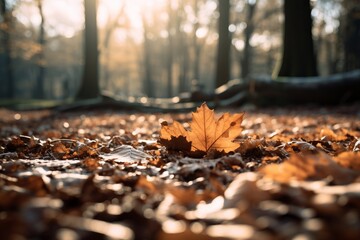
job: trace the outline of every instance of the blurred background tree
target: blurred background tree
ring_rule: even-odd
[[[248,80],[257,75],[270,75],[278,69],[281,75],[294,76],[318,75],[323,76],[360,68],[360,31],[359,2],[355,0],[226,0],[137,0],[129,1],[97,0],[97,8],[95,0],[0,0],[0,99],[46,99],[91,98],[97,96],[102,92],[108,92],[123,98],[134,97],[170,97],[199,88],[208,93],[212,93],[216,87],[232,79]],[[289,39],[299,40],[298,35],[303,28],[313,45],[313,54],[306,54],[306,60],[296,57],[297,61],[287,60],[291,56],[305,52],[306,46],[301,46]],[[294,9],[306,20],[296,23],[286,15]],[[86,18],[88,11],[87,4],[91,4],[91,13]],[[302,12],[297,4],[304,6]],[[286,63],[292,63],[291,68]]]
[[[35,99],[36,97],[41,98],[45,98],[44,82],[45,72],[45,61],[44,57],[45,41],[45,19],[43,11],[43,1],[41,0],[37,0],[37,4],[39,13],[40,21],[39,27],[38,42],[40,49],[36,55],[37,60],[37,64],[39,68],[38,70],[38,74],[36,78],[37,82],[35,89],[34,95]]]
[[[78,91],[76,97],[78,99],[87,99],[96,98],[100,96],[99,82],[99,66],[98,39],[97,14],[97,0],[85,0],[84,3],[85,27],[84,48],[84,66],[82,80]]]
[[[312,21],[310,0],[284,0],[284,17],[285,15],[284,23],[283,46],[282,61],[278,76],[297,76],[301,77],[312,76],[317,76],[317,63],[314,50],[312,30]]]
[[[215,78],[216,82],[216,87],[220,87],[222,85],[227,83],[230,79],[230,50],[231,38],[229,29],[230,23],[230,0],[219,0],[218,3],[219,20],[218,21],[218,38],[216,66],[216,74]]]
[[[3,89],[2,93],[4,98],[13,98],[15,93],[14,88],[14,82],[12,70],[11,44],[10,35],[12,20],[12,11],[11,7],[7,4],[6,0],[0,0],[1,22],[0,28],[1,38],[1,42],[2,48],[1,46],[0,70],[0,74],[1,84]]]
[[[347,70],[360,69],[360,5],[359,1],[350,0],[348,1],[342,1],[343,9],[347,12],[342,17],[342,23],[344,26],[342,30],[343,37],[344,55],[344,69]]]

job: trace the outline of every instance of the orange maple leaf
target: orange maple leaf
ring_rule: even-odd
[[[241,124],[244,114],[232,114],[226,113],[218,119],[215,118],[214,111],[209,109],[207,105],[204,102],[199,108],[198,106],[197,111],[192,113],[193,120],[190,125],[191,130],[189,131],[184,128],[181,123],[174,121],[172,125],[168,125],[166,122],[162,123],[162,127],[160,133],[160,141],[167,149],[183,151],[185,152],[206,154],[210,151],[221,152],[228,153],[235,150],[239,147],[239,143],[234,142],[234,139],[242,132]]]

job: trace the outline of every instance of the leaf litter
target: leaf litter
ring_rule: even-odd
[[[103,111],[58,114],[49,112],[32,112],[16,113],[1,109],[3,117],[0,127],[0,235],[6,239],[22,238],[93,239],[306,239],[360,239],[360,159],[359,150],[360,128],[359,113],[356,107],[325,109],[265,109],[261,111],[248,111],[244,118],[233,109],[228,113],[216,114],[203,105],[193,114],[149,114]],[[219,135],[236,146],[229,151],[219,148],[211,149]],[[221,122],[239,116],[222,126],[237,126],[237,130],[214,130]],[[209,144],[192,146],[195,132],[202,140],[209,139]],[[205,127],[194,127],[205,123],[215,134],[210,138]],[[167,131],[171,138],[162,136],[165,126],[176,127]],[[161,125],[165,121],[171,123]]]

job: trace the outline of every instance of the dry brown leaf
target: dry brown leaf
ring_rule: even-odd
[[[316,154],[307,154],[303,155],[299,154],[295,154],[291,155],[289,159],[280,164],[271,164],[264,167],[258,170],[267,177],[271,178],[276,181],[284,183],[288,183],[291,179],[302,180],[320,180],[325,178],[330,177],[335,184],[346,184],[351,182],[359,176],[356,172],[337,164],[330,156],[323,152],[320,152]]]
[[[193,120],[190,125],[191,131],[187,131],[180,122],[174,121],[172,125],[168,125],[166,122],[162,123],[162,127],[160,133],[160,141],[167,149],[195,153],[207,154],[211,151],[228,153],[235,150],[239,147],[239,143],[234,142],[234,139],[242,132],[241,124],[244,114],[232,114],[226,113],[216,120],[214,111],[209,109],[207,105],[204,102],[199,108],[198,106],[197,111],[192,113]]]
[[[360,171],[360,152],[343,152],[333,159],[342,166],[358,171]]]
[[[188,152],[191,150],[191,143],[187,141],[187,136],[188,134],[184,127],[179,122],[175,121],[174,121],[172,125],[168,125],[168,123],[163,121],[160,133],[160,143],[165,146],[169,150],[174,150]]]

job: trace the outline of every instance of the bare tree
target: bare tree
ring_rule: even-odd
[[[0,12],[2,19],[5,17],[6,9],[6,0],[1,0],[0,3]]]
[[[43,11],[43,4],[42,6],[43,1],[41,0],[37,0],[37,4],[39,12],[40,20],[41,18],[39,29],[38,43],[41,48],[40,52],[37,55],[38,73],[37,79],[36,80],[37,82],[35,90],[35,97],[42,98],[46,97],[45,96],[45,88],[44,84],[45,70],[44,64],[45,64],[44,52],[45,44],[45,29],[44,27],[45,23],[45,19]]]
[[[96,0],[84,0],[85,28],[85,39],[84,66],[82,82],[78,91],[76,98],[79,99],[86,99],[97,98],[100,94],[99,82],[98,59],[98,42],[97,19],[97,5]]]
[[[312,34],[312,24],[310,0],[284,0],[284,12],[285,18],[283,40],[283,54],[281,67],[278,76],[313,76],[317,75],[317,64],[314,50]]]
[[[219,18],[218,29],[219,35],[217,51],[216,77],[216,88],[228,82],[230,78],[230,53],[231,39],[229,30],[230,14],[230,0],[218,0]]]
[[[168,48],[166,65],[167,69],[167,91],[168,97],[172,97],[173,93],[173,60],[174,62],[173,49],[174,41],[173,36],[173,32],[174,28],[173,19],[174,12],[172,6],[172,1],[168,1],[167,7],[168,13],[168,22],[167,26],[168,38]]]
[[[109,17],[107,26],[106,26],[104,39],[103,44],[102,52],[100,52],[104,54],[104,61],[105,59],[103,71],[104,72],[103,76],[104,86],[105,89],[110,89],[110,72],[109,68],[110,60],[110,41],[113,34],[116,29],[120,26],[119,22],[120,18],[124,15],[126,3],[124,2],[114,18],[110,19],[112,18]]]
[[[175,25],[175,31],[176,31],[175,35],[176,45],[175,43],[176,49],[176,56],[178,59],[179,71],[180,69],[179,76],[179,92],[184,92],[188,90],[189,88],[189,60],[190,62],[189,55],[189,45],[187,41],[187,37],[182,28],[182,25],[185,19],[185,9],[184,0],[179,0],[179,5],[177,11]]]
[[[1,82],[4,81],[2,85],[2,86],[6,86],[6,97],[9,98],[13,98],[15,94],[14,87],[15,89],[14,83],[12,63],[11,52],[11,42],[10,35],[12,19],[12,14],[7,5],[7,1],[5,0],[1,0],[0,3],[0,12],[4,25],[3,23],[3,28],[0,28],[0,32],[2,36],[2,43],[3,53],[4,51],[3,57],[4,76],[1,77]]]
[[[197,32],[199,28],[200,24],[199,23],[199,18],[198,14],[199,10],[199,2],[198,0],[194,0],[193,10],[195,15],[195,22],[193,25],[193,45],[194,51],[193,58],[194,56],[193,73],[193,79],[191,80],[197,80],[197,82],[200,78],[200,60],[201,50],[201,46],[198,42]]]
[[[246,22],[246,26],[244,34],[244,48],[243,53],[241,59],[241,76],[244,80],[245,79],[247,78],[250,72],[251,58],[251,49],[250,40],[253,34],[254,30],[254,22],[253,20],[256,7],[257,1],[247,1],[246,8],[247,6]]]
[[[348,1],[343,1],[343,7],[345,12],[343,22],[344,27],[343,32],[344,58],[345,57],[344,71],[348,71],[360,68],[360,17],[359,19],[360,13],[360,8],[359,1],[350,0]]]
[[[143,89],[144,93],[149,97],[153,97],[154,95],[153,81],[151,59],[151,40],[149,39],[149,35],[150,27],[148,24],[144,15],[142,15],[143,29],[143,37],[144,41],[143,46],[143,64],[144,70]]]

